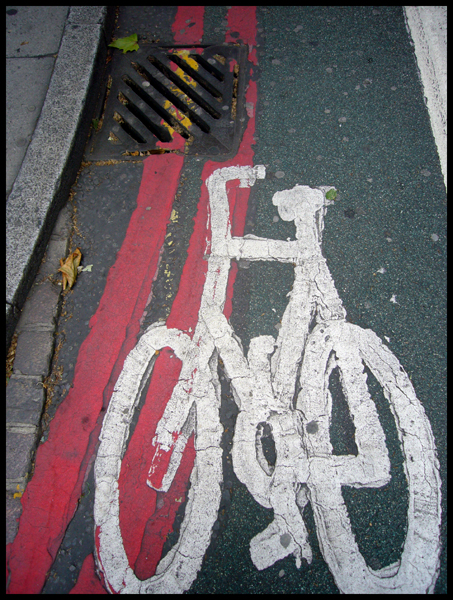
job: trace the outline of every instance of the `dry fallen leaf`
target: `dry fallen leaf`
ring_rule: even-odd
[[[69,255],[64,262],[60,258],[60,268],[57,270],[62,273],[63,285],[63,290],[65,290],[67,284],[70,290],[76,279],[78,271],[78,267],[81,261],[82,255],[78,247],[74,252]]]
[[[24,491],[19,484],[18,484],[16,489],[18,490],[13,496],[14,499],[23,497],[22,496]]]

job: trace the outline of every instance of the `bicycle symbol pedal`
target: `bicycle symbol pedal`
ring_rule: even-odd
[[[197,326],[192,336],[159,323],[149,327],[125,361],[104,419],[95,466],[96,486],[95,519],[99,534],[97,561],[111,589],[117,592],[182,592],[189,588],[201,566],[220,504],[222,473],[220,387],[217,377],[217,360],[221,358],[239,409],[233,440],[232,456],[235,473],[257,502],[274,511],[274,521],[250,542],[251,559],[260,571],[292,553],[299,568],[304,558],[311,563],[312,553],[302,513],[308,501],[312,506],[320,548],[339,589],[345,593],[425,592],[434,589],[439,564],[440,482],[436,450],[430,424],[403,367],[375,333],[346,322],[346,314],[320,248],[330,186],[299,186],[276,193],[272,199],[282,219],[296,222],[296,241],[282,241],[252,236],[232,237],[226,182],[239,179],[241,188],[251,186],[266,176],[264,166],[219,168],[206,180],[210,206],[211,245]],[[145,380],[152,371],[155,353],[168,345],[182,362],[181,375],[158,425],[153,443],[155,448],[147,483],[159,492],[169,490],[189,436],[195,431],[196,456],[185,517],[178,541],[159,564],[153,577],[140,582],[131,569],[123,546],[119,524],[118,476],[133,412]],[[393,413],[403,451],[409,499],[406,541],[400,561],[377,571],[370,568],[358,549],[341,491],[341,486],[380,488],[390,480],[390,461],[382,427],[369,392],[364,364],[380,384]],[[277,338],[262,336],[252,338],[247,356],[223,312],[230,260],[271,261],[294,264],[294,283]],[[340,370],[343,391],[354,421],[357,455],[334,455],[329,435],[332,401],[326,382],[334,367]],[[262,436],[273,435],[276,463],[270,467],[263,454]],[[204,515],[202,528],[197,515]]]

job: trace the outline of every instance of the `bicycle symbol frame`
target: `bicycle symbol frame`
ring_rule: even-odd
[[[220,388],[217,373],[218,357],[222,359],[239,410],[233,441],[232,455],[234,472],[259,504],[275,511],[272,523],[250,541],[250,553],[259,571],[292,553],[299,568],[303,557],[311,563],[312,554],[302,513],[307,502],[311,502],[320,548],[339,589],[345,593],[417,593],[433,591],[439,569],[441,502],[439,469],[431,426],[407,375],[395,356],[373,332],[345,322],[346,314],[321,251],[323,220],[329,202],[325,195],[332,186],[299,186],[276,193],[272,199],[282,219],[296,222],[296,241],[286,241],[248,236],[232,237],[226,181],[240,180],[240,187],[251,186],[265,177],[265,166],[220,168],[206,180],[210,204],[211,246],[197,325],[193,337],[157,322],[149,327],[126,359],[104,419],[95,466],[96,487],[94,516],[99,535],[97,561],[110,591],[134,593],[180,593],[188,589],[196,577],[209,544],[220,503],[222,475]],[[156,350],[170,346],[182,363],[180,377],[155,432],[155,451],[147,484],[159,491],[167,491],[178,468],[187,439],[194,430],[196,455],[185,514],[178,541],[158,564],[155,575],[141,582],[134,574],[125,552],[120,531],[118,479],[134,409],[153,368]],[[409,497],[406,539],[400,561],[376,571],[370,568],[358,549],[340,486],[379,488],[390,481],[390,465],[385,436],[367,386],[364,364],[369,368],[382,387],[393,414],[403,452]],[[278,335],[253,337],[247,357],[223,311],[231,259],[294,263],[294,283]],[[332,400],[327,384],[333,368],[340,369],[342,388],[354,422],[357,455],[334,455],[329,435]],[[272,432],[276,453],[275,466],[268,465],[261,444],[265,423]],[[156,477],[158,465],[163,459],[168,466],[163,477]]]

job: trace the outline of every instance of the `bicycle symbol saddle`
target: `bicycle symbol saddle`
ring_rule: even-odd
[[[302,513],[308,501],[312,506],[320,548],[339,589],[345,593],[427,592],[434,588],[439,564],[440,482],[435,445],[429,421],[401,364],[375,333],[346,322],[346,314],[321,251],[323,220],[329,202],[325,196],[332,186],[299,186],[276,193],[272,199],[282,219],[296,222],[296,240],[286,241],[248,236],[232,237],[226,182],[238,179],[243,188],[265,177],[265,168],[259,166],[218,168],[205,182],[209,192],[211,236],[208,266],[197,323],[193,336],[157,323],[148,328],[125,361],[104,419],[95,466],[96,485],[95,519],[99,534],[97,561],[112,592],[170,593],[186,591],[195,579],[208,545],[220,504],[222,473],[220,390],[216,363],[221,356],[239,411],[236,423],[232,451],[234,471],[258,503],[275,511],[273,523],[250,541],[250,553],[256,568],[262,570],[292,553],[298,567],[313,558]],[[189,436],[195,431],[196,458],[180,538],[159,564],[153,577],[140,582],[129,565],[120,533],[118,478],[134,407],[153,368],[156,350],[169,346],[182,363],[181,374],[152,440],[155,449],[146,483],[158,491],[169,490]],[[341,486],[380,488],[390,480],[390,463],[384,433],[368,389],[364,364],[370,369],[382,388],[392,410],[404,456],[409,498],[407,538],[399,561],[380,570],[371,569],[359,551],[341,491]],[[231,259],[294,263],[294,283],[277,338],[262,336],[252,338],[247,356],[223,312]],[[342,389],[354,423],[357,455],[334,455],[329,432],[332,408],[328,377],[334,368],[340,369]],[[268,464],[263,449],[263,437],[271,435],[275,443],[275,464]]]

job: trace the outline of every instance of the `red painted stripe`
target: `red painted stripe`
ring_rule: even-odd
[[[108,594],[105,588],[102,584],[95,570],[94,558],[91,552],[85,559],[81,568],[76,585],[72,589],[69,593],[72,594]]]
[[[197,44],[202,41],[203,31],[204,6],[179,6],[172,28],[175,43],[180,44]]]
[[[234,43],[241,42],[249,46],[249,54],[248,59],[253,64],[257,65],[256,48],[256,6],[233,6],[228,12],[227,18],[229,29],[227,32],[225,40],[228,43]],[[239,33],[239,37],[233,37],[232,33]]]
[[[95,448],[105,408],[109,401],[114,383],[122,367],[125,358],[135,344],[140,325],[140,320],[151,290],[152,281],[155,276],[174,197],[178,186],[183,157],[171,154],[146,158],[136,209],[133,214],[121,249],[107,279],[106,287],[98,308],[90,323],[91,330],[80,349],[74,376],[74,386],[58,409],[50,426],[48,440],[38,448],[34,476],[28,484],[22,499],[23,510],[17,535],[9,550],[8,568],[11,574],[8,593],[39,593],[45,581],[45,575],[51,566],[64,535],[66,528],[76,509],[87,465]]]

